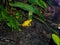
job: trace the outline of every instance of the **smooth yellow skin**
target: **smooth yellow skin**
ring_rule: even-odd
[[[23,28],[24,27],[31,26],[31,23],[32,19],[28,20],[27,20],[22,23]]]

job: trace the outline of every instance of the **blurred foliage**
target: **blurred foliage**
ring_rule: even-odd
[[[50,30],[55,33],[55,34],[52,34],[52,38],[56,44],[59,45],[59,41],[60,41],[59,37],[56,35],[55,34],[59,34],[45,22],[45,19],[44,17],[43,14],[42,14],[43,12],[41,13],[41,11],[40,10],[39,11],[37,7],[38,7],[43,10],[49,6],[47,6],[46,2],[44,2],[44,0],[27,0],[29,3],[18,2],[18,1],[16,1],[15,0],[13,1],[13,0],[1,0],[1,3],[0,3],[0,22],[5,21],[6,23],[12,29],[12,32],[13,30],[18,30],[18,31],[21,31],[21,28],[20,27],[22,26],[20,25],[22,20],[23,20],[23,15],[21,11],[20,12],[17,10],[17,7],[22,9],[22,11],[24,10],[28,11],[28,15],[27,16],[28,16],[28,18],[27,21],[25,21],[24,23],[22,23],[23,24],[23,26],[26,26],[27,25],[28,26],[28,24],[32,21],[33,18],[37,19],[38,20],[45,25],[46,27],[48,27],[50,31]],[[48,0],[48,3],[49,5],[53,5],[53,3],[52,3],[53,1],[52,0]],[[35,16],[34,14],[37,14],[39,17]],[[29,21],[28,19],[30,19]],[[28,24],[26,22],[28,22]],[[36,7],[36,6],[38,6]],[[13,11],[13,10],[15,10]],[[32,17],[34,17],[32,18]]]
[[[1,1],[3,4],[0,4],[0,22],[3,21],[3,20],[6,21],[6,23],[9,27],[12,28],[12,30],[14,30],[17,29],[20,30],[19,21],[21,21],[22,20],[22,15],[21,12],[19,12],[17,11],[17,12],[15,12],[15,13],[11,10],[12,12],[9,11],[9,7],[13,8],[14,9],[13,7],[18,7],[24,10],[26,10],[28,11],[40,15],[40,17],[42,20],[44,20],[44,18],[43,15],[39,11],[37,8],[35,8],[36,7],[28,4],[26,4],[21,2],[15,2],[13,3],[13,0],[1,0]],[[36,1],[36,0],[33,0],[34,3],[35,3],[43,8],[46,8],[47,6],[43,0],[39,1],[39,0]],[[33,13],[30,17],[30,14],[28,14],[29,15],[29,17],[28,17],[29,19],[32,18]],[[32,2],[32,0],[29,0],[29,2]],[[11,14],[12,13],[12,14]],[[14,13],[14,14],[13,13]]]
[[[47,7],[46,3],[42,0],[29,0],[30,3],[37,5],[43,8],[47,8]]]
[[[5,21],[7,25],[11,28],[13,29],[11,30],[16,30],[21,31],[20,27],[19,26],[19,21],[23,20],[22,19],[22,14],[19,12],[15,12],[15,13],[14,15],[12,11],[12,14],[10,14],[11,12],[7,10],[9,9],[5,4],[5,8],[2,3],[1,5],[0,3],[0,22],[3,21]],[[6,0],[3,0],[4,3]]]
[[[10,3],[11,6],[16,7],[22,8],[24,10],[30,11],[41,16],[39,17],[44,20],[44,18],[42,14],[40,13],[38,9],[33,6],[31,6],[31,5],[20,2],[15,2],[14,4]]]
[[[54,34],[52,34],[52,38],[54,42],[58,45],[60,45],[60,39],[58,35]]]
[[[51,27],[49,27],[49,25],[45,21],[44,15],[42,14],[43,12],[41,13],[41,11],[37,7],[38,7],[43,10],[48,7],[47,5],[46,2],[44,2],[44,0],[27,0],[29,3],[23,3],[23,2],[19,2],[14,0],[1,0],[3,4],[0,5],[0,9],[1,11],[0,11],[0,16],[1,18],[0,18],[0,21],[4,20],[4,21],[6,21],[6,23],[9,27],[12,28],[12,30],[16,30],[16,29],[20,31],[21,29],[20,27],[21,27],[21,25],[19,25],[20,23],[23,20],[23,15],[22,12],[24,10],[28,11],[28,15],[27,16],[28,16],[28,19],[27,20],[29,19],[34,19],[32,17],[36,18],[38,20],[43,23],[43,24],[46,25],[46,27],[48,27],[53,32],[57,34],[57,32],[53,29]],[[22,9],[22,11],[19,12],[17,9],[18,8]],[[39,17],[35,16],[34,14],[37,14]],[[15,11],[13,12],[13,10]],[[36,7],[36,6],[38,6]]]

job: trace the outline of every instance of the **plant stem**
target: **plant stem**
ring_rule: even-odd
[[[28,15],[28,19],[32,19],[33,12],[29,11]]]
[[[50,30],[56,34],[57,34],[59,33],[54,30],[54,29],[47,25],[47,23],[41,19],[40,19],[35,16],[33,18],[37,19],[38,20],[44,24],[48,29],[49,27],[49,31]]]

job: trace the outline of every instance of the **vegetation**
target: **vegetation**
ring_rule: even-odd
[[[58,32],[57,32],[52,28],[47,23],[45,19],[42,10],[43,10],[49,6],[43,0],[27,0],[29,3],[23,3],[23,2],[13,1],[13,0],[2,0],[2,3],[0,4],[0,22],[5,21],[7,25],[9,26],[10,28],[12,28],[12,32],[13,30],[23,31],[21,30],[21,26],[23,26],[23,27],[31,26],[32,19],[34,18],[34,19],[36,19],[45,25],[44,25],[49,28],[49,30],[50,30],[56,34],[58,34]],[[27,11],[29,13],[27,14],[28,17],[27,17],[27,20],[22,23],[20,23],[23,20],[23,15],[22,12],[20,12],[17,10],[17,8],[23,9],[22,10],[25,10],[23,11],[24,12],[24,11]],[[38,10],[38,8],[36,8],[36,5],[37,7],[40,7],[41,11]],[[54,35],[52,35],[53,39],[57,38]],[[59,43],[54,40],[56,43]],[[38,15],[39,17],[35,16]],[[4,3],[2,4],[2,3]],[[35,15],[35,14],[37,14]],[[32,17],[34,17],[32,18]],[[41,12],[42,12],[42,13]],[[58,45],[59,45],[59,44]]]
[[[59,37],[55,34],[52,34],[52,38],[54,42],[58,45],[59,45],[60,41]]]
[[[11,30],[18,29],[16,30],[21,30],[19,24],[20,24],[19,21],[22,21],[23,17],[22,16],[22,12],[16,11],[17,10],[16,7],[18,7],[24,10],[28,11],[28,15],[26,16],[28,16],[28,20],[31,19],[33,18],[31,17],[35,14],[32,13],[38,14],[37,15],[41,17],[39,17],[42,21],[45,20],[44,17],[40,12],[35,6],[35,5],[40,6],[43,10],[43,8],[47,8],[47,7],[46,3],[42,0],[35,0],[31,1],[33,0],[28,0],[29,3],[32,3],[30,4],[24,4],[26,3],[15,1],[13,4],[13,0],[3,0],[1,4],[0,3],[0,8],[1,12],[0,10],[0,15],[1,19],[0,17],[0,23],[2,20],[6,21],[6,24],[11,28],[13,29]],[[2,3],[3,3],[3,4],[2,5]],[[35,3],[35,4],[34,5],[34,3]],[[4,5],[6,6],[3,6]]]

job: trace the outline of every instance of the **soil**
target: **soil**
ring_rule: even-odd
[[[6,27],[6,24],[5,26],[2,22],[1,24],[3,24],[1,25],[0,26],[2,29],[1,30],[2,34],[1,32],[0,36],[1,34],[0,39],[0,45],[49,45],[50,40],[51,36],[51,33],[50,33],[46,30],[45,29],[43,25],[44,24],[42,24],[38,22],[34,19],[33,18],[32,26],[30,27],[22,27],[22,32],[19,32],[16,30],[13,32],[10,31],[10,28]],[[6,29],[3,30],[3,27]],[[1,26],[3,25],[4,25],[2,28]]]

